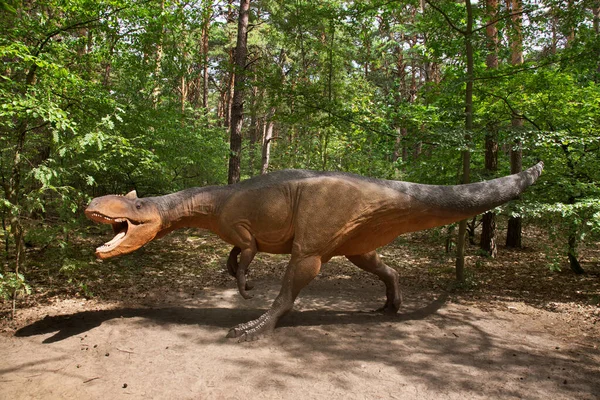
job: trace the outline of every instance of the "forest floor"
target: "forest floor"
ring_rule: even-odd
[[[134,254],[105,262],[95,261],[91,250],[109,237],[94,235],[79,240],[68,258],[40,249],[30,249],[27,276],[35,292],[19,302],[16,319],[8,319],[10,304],[4,302],[0,330],[0,399],[44,398],[213,399],[261,398],[292,399],[328,398],[361,399],[467,399],[510,398],[543,399],[600,399],[600,245],[582,249],[582,264],[587,274],[577,277],[565,266],[562,271],[552,271],[547,267],[549,250],[541,233],[526,232],[523,251],[500,249],[496,260],[476,256],[476,246],[469,246],[467,282],[460,288],[453,287],[453,257],[444,252],[443,237],[434,231],[403,236],[381,250],[382,259],[401,273],[404,303],[397,317],[384,316],[370,311],[384,304],[384,286],[376,279],[337,257],[323,267],[320,275],[301,294],[293,311],[283,319],[273,334],[254,342],[241,343],[224,337],[229,327],[257,317],[268,308],[277,293],[287,257],[260,254],[250,268],[254,299],[243,300],[235,288],[235,282],[222,268],[230,249],[208,233],[182,231],[147,246]]]

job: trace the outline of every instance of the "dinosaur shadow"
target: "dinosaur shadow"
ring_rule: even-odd
[[[73,314],[46,317],[21,328],[15,332],[15,337],[25,337],[56,332],[53,336],[44,339],[42,343],[52,343],[76,336],[100,326],[104,322],[115,319],[124,318],[143,318],[158,325],[179,324],[220,327],[227,329],[238,324],[257,318],[267,310],[210,307],[206,308],[172,307],[160,308],[128,308],[77,312]],[[448,295],[442,294],[425,306],[390,316],[374,312],[354,311],[338,311],[327,309],[319,310],[293,311],[281,320],[277,327],[332,325],[361,324],[384,321],[394,321],[398,322],[423,319],[437,312],[446,302]]]

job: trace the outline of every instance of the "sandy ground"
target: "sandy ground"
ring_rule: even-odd
[[[254,342],[242,343],[224,337],[229,327],[256,317],[269,307],[278,290],[278,282],[272,279],[256,282],[253,299],[244,301],[234,289],[209,289],[190,294],[171,295],[161,301],[131,304],[76,300],[64,300],[27,310],[27,322],[15,333],[0,334],[0,399],[118,399],[235,399],[256,398],[279,399],[341,398],[348,399],[471,399],[486,398],[565,399],[600,399],[600,352],[594,327],[578,327],[573,318],[518,303],[476,304],[457,303],[444,293],[404,292],[405,303],[397,317],[387,317],[370,311],[383,303],[383,286],[352,280],[316,280],[303,291],[294,311],[283,320],[273,335]]]

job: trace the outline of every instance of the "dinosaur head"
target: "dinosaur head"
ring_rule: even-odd
[[[112,240],[97,248],[96,253],[98,258],[104,259],[132,252],[154,239],[161,229],[162,222],[158,207],[150,199],[138,198],[135,191],[131,191],[126,196],[109,195],[96,198],[92,200],[85,211],[86,216],[93,221],[105,224],[111,224],[116,235]]]

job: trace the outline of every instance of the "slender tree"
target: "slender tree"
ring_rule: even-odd
[[[156,46],[155,56],[154,79],[154,87],[152,91],[152,99],[153,107],[156,109],[160,100],[161,92],[161,84],[162,68],[164,52],[164,46],[163,42],[164,38],[164,18],[163,16],[165,8],[165,0],[161,0],[160,6],[160,10],[158,30],[158,40]]]
[[[489,21],[486,27],[486,36],[488,53],[486,59],[487,70],[494,71],[498,68],[498,32],[496,20],[498,13],[498,0],[486,0],[486,12]],[[486,252],[490,257],[495,258],[497,254],[496,233],[496,220],[494,212],[486,212],[482,218],[482,228],[480,248]],[[488,130],[485,137],[485,167],[486,171],[490,176],[494,174],[498,167],[498,153],[497,130],[497,125],[493,123],[488,125]]]
[[[207,0],[202,0],[202,30],[201,34],[202,50],[202,106],[207,114],[208,111],[209,75],[209,41],[210,25],[212,17],[212,6],[211,2]]]
[[[466,26],[462,33],[464,37],[466,58],[466,76],[465,103],[465,127],[467,138],[467,143],[470,139],[470,133],[473,128],[473,85],[474,71],[473,34],[473,12],[471,0],[465,0],[466,10]],[[456,277],[459,282],[464,281],[464,254],[466,242],[466,234],[467,220],[464,220],[459,223],[457,247],[456,270]],[[470,150],[466,149],[462,151],[462,166],[463,170],[462,183],[465,184],[470,182]]]
[[[522,23],[522,9],[521,0],[506,0],[506,7],[511,13],[511,18],[512,24],[509,35],[511,54],[511,65],[516,66],[523,64],[523,46]],[[522,169],[522,155],[521,142],[518,137],[522,131],[524,124],[523,118],[519,115],[518,110],[513,110],[511,123],[513,131],[517,137],[513,142],[510,152],[511,173],[519,173]],[[519,216],[510,216],[508,223],[506,242],[506,246],[512,248],[522,248],[522,218]]]
[[[228,183],[232,184],[240,181],[240,167],[242,135],[244,95],[245,75],[247,52],[247,42],[250,2],[250,0],[240,0],[237,37],[235,53],[235,81],[233,99],[231,111],[230,138],[230,151],[229,162]]]
[[[474,22],[473,7],[471,0],[465,0],[466,18],[466,23],[465,28],[461,28],[454,24],[448,15],[436,4],[429,0],[425,1],[438,12],[442,14],[444,18],[450,25],[453,30],[461,35],[464,41],[466,74],[466,79],[464,111],[465,118],[464,125],[466,133],[464,138],[468,145],[471,139],[471,133],[473,129],[473,94],[474,72],[473,26]],[[459,222],[457,245],[457,253],[455,265],[456,269],[456,277],[459,282],[464,281],[464,268],[465,262],[464,255],[466,243],[467,219]],[[470,149],[466,148],[461,152],[462,170],[462,174],[461,183],[465,184],[470,182],[470,162],[471,156]]]

